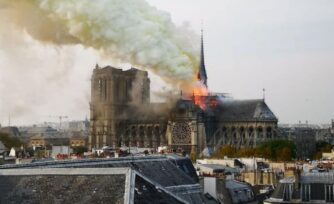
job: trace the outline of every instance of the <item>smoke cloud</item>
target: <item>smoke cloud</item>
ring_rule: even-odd
[[[195,74],[198,63],[199,45],[198,37],[187,27],[178,27],[173,24],[168,13],[160,11],[153,7],[143,0],[66,0],[20,0],[16,1],[0,0],[0,12],[5,12],[10,22],[15,24],[18,28],[40,42],[52,44],[58,46],[79,44],[85,47],[97,50],[102,56],[125,63],[130,63],[134,66],[144,69],[148,69],[159,76],[165,81],[179,87],[185,86],[195,80]]]

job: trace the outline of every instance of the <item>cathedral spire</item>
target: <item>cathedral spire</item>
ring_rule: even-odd
[[[199,70],[197,78],[207,87],[207,77],[205,65],[204,56],[204,51],[203,34],[203,29],[201,29],[201,48],[200,59],[200,63]]]

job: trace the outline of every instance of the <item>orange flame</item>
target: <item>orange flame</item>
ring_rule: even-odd
[[[205,98],[204,96],[208,96],[208,90],[206,86],[200,82],[197,82],[193,88],[193,95],[195,104],[199,106],[202,110],[204,110],[206,109]]]

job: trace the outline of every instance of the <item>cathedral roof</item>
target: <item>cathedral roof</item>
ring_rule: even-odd
[[[20,133],[17,127],[4,127],[0,128],[0,133],[4,133],[7,134],[12,137],[19,137],[20,135]]]
[[[0,154],[6,150],[7,150],[7,149],[1,141],[0,142]]]
[[[150,104],[134,105],[130,106],[125,109],[123,115],[124,119],[128,120],[141,121],[145,121],[149,122],[151,120],[155,120],[158,118],[165,117],[168,115],[169,107],[168,109],[168,104],[164,103],[148,103]]]
[[[257,100],[240,100],[226,99],[221,102],[216,110],[216,115],[220,121],[275,121],[279,120],[277,118],[267,105],[264,100],[261,99]]]

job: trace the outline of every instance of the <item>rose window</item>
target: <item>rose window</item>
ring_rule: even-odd
[[[172,142],[175,144],[190,144],[191,142],[191,127],[185,122],[178,122],[180,123],[175,123],[172,129]]]

